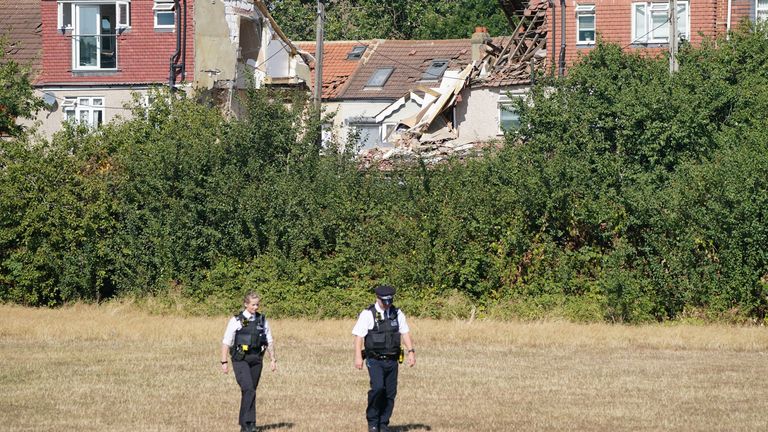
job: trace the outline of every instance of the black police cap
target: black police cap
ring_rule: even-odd
[[[377,296],[379,297],[383,297],[394,296],[395,294],[395,288],[391,286],[387,285],[380,285],[376,287],[375,287],[374,291]]]

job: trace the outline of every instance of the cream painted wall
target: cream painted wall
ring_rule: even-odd
[[[517,87],[465,89],[461,94],[463,102],[458,104],[455,112],[459,136],[454,142],[458,144],[462,144],[480,141],[488,141],[494,139],[500,139],[504,136],[499,130],[499,103],[508,91],[512,97],[522,97],[528,92],[529,86],[517,86]]]
[[[354,117],[373,117],[391,104],[391,102],[383,101],[347,101],[343,102],[331,102],[322,104],[326,114],[335,114],[333,121],[333,135],[338,139],[340,143],[345,143],[351,131],[344,120]]]
[[[131,102],[133,93],[138,93],[143,96],[148,91],[147,87],[130,89],[98,88],[66,89],[44,89],[36,91],[37,96],[42,97],[44,91],[55,95],[57,102],[53,108],[44,108],[37,113],[37,117],[33,120],[24,119],[20,123],[26,127],[34,127],[39,135],[49,139],[53,134],[61,129],[65,117],[62,105],[66,97],[104,97],[104,124],[120,118],[130,118],[131,114],[130,110],[123,108],[124,104]]]

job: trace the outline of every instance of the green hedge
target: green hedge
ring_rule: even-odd
[[[228,120],[216,109],[194,99],[158,94],[149,110],[136,105],[133,119],[92,131],[70,126],[46,143],[24,138],[3,142],[0,157],[0,300],[30,305],[50,305],[131,295],[190,313],[219,313],[237,308],[244,290],[262,290],[270,316],[351,317],[370,301],[373,284],[390,283],[399,288],[398,303],[415,315],[440,318],[492,317],[501,319],[559,317],[580,321],[641,322],[685,318],[763,322],[768,304],[768,116],[768,41],[764,29],[744,29],[728,39],[682,49],[679,72],[670,76],[666,61],[625,53],[617,46],[600,43],[562,79],[543,79],[518,107],[524,129],[508,134],[504,148],[469,161],[451,161],[433,168],[405,165],[393,171],[360,170],[343,143],[318,148],[315,117],[303,95],[251,90],[242,101],[247,113],[241,120]]]

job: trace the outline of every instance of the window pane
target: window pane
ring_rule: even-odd
[[[79,13],[78,17],[79,19],[78,25],[79,34],[84,35],[96,35],[98,30],[97,26],[98,24],[97,18],[99,7],[97,6],[87,6],[83,5],[81,6],[77,6]]]
[[[62,6],[62,27],[67,28],[72,28],[72,5],[68,3],[64,3]]]
[[[366,87],[383,87],[387,81],[394,68],[389,68],[380,68],[375,71],[367,82]]]
[[[647,32],[646,25],[646,13],[644,4],[640,4],[635,6],[635,33],[633,36],[633,41],[645,41]]]
[[[103,122],[103,111],[101,110],[97,110],[93,111],[94,122],[93,126],[100,126]]]
[[[593,15],[583,15],[579,17],[579,25],[581,29],[594,29],[595,20],[595,16]]]
[[[595,31],[591,30],[580,30],[579,33],[578,37],[580,42],[594,42],[595,40]]]
[[[651,28],[652,26],[651,38],[655,40],[664,40],[668,39],[669,31],[669,22],[666,12],[662,12],[654,11],[651,15]]]
[[[118,12],[118,16],[117,25],[120,26],[127,26],[128,24],[128,5],[126,4],[119,4],[118,7],[119,8]]]
[[[687,4],[683,3],[679,3],[677,9],[677,23],[678,31],[681,37],[688,38],[689,34],[688,18],[687,9]]]
[[[448,66],[448,60],[433,60],[426,72],[422,75],[421,80],[438,80],[444,73]]]
[[[500,107],[500,125],[502,130],[509,130],[518,129],[520,126],[520,118],[514,107],[510,105],[504,105]]]
[[[89,117],[90,111],[88,110],[81,110],[79,113],[79,122],[83,124],[89,124]]]
[[[156,12],[157,26],[173,26],[175,22],[175,12]]]

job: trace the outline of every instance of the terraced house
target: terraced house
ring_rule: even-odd
[[[35,85],[47,104],[47,110],[38,115],[42,133],[47,136],[60,129],[63,121],[72,121],[96,127],[117,117],[131,115],[124,105],[135,97],[148,103],[148,89],[158,86],[169,86],[178,90],[205,89],[228,110],[237,110],[232,94],[248,85],[303,85],[308,78],[308,66],[296,47],[283,33],[260,0],[18,0],[0,4],[0,22],[2,29],[17,46],[23,41],[23,50],[19,49],[14,58],[31,62],[36,72]]]

